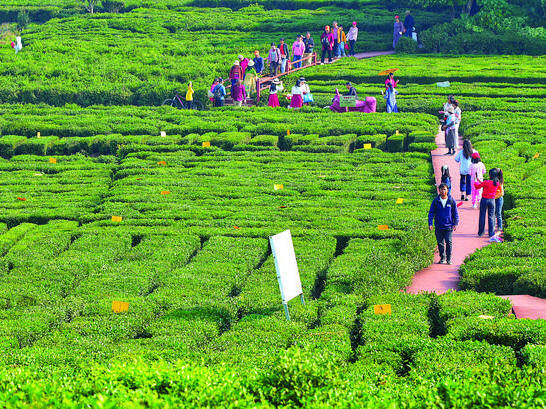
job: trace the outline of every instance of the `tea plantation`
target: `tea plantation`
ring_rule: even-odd
[[[513,319],[510,303],[496,295],[525,294],[546,298],[546,166],[545,58],[541,56],[396,55],[364,60],[350,58],[283,77],[287,89],[304,74],[317,103],[298,111],[257,107],[186,111],[157,105],[192,80],[201,101],[214,76],[225,75],[238,54],[250,55],[256,47],[265,55],[270,42],[310,29],[317,39],[322,26],[334,20],[363,22],[358,51],[388,49],[392,33],[392,14],[381,1],[261,1],[252,6],[243,1],[126,1],[121,13],[83,13],[79,1],[8,0],[0,16],[9,23],[25,8],[33,21],[23,32],[24,49],[15,56],[9,44],[0,44],[0,235],[0,407],[138,408],[144,407],[323,408],[545,408],[546,326],[544,320]],[[461,269],[461,292],[413,295],[402,292],[415,273],[432,263],[436,241],[426,227],[426,214],[435,190],[430,154],[438,128],[437,112],[451,93],[458,97],[464,115],[460,130],[480,152],[487,168],[500,167],[505,171],[505,240],[471,254]],[[290,302],[291,322],[285,319],[268,237],[289,228],[292,233],[306,304]],[[336,114],[322,108],[350,80],[360,94],[378,98],[378,114]],[[399,115],[386,114],[380,91],[384,86],[379,70],[399,67]],[[447,20],[449,12],[415,10],[415,14],[432,26]],[[392,315],[374,315],[375,304],[392,304]],[[129,302],[128,312],[112,313],[112,301]],[[450,88],[436,87],[436,82],[450,80]]]

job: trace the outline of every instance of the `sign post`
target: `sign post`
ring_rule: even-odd
[[[270,244],[274,258],[276,271],[284,309],[287,320],[290,320],[288,305],[288,301],[300,295],[301,304],[305,304],[297,263],[290,230],[285,231],[270,237]]]
[[[340,101],[340,107],[345,107],[347,112],[349,107],[356,107],[356,95],[341,95],[340,98],[339,103]]]

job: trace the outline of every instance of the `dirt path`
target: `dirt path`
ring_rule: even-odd
[[[380,56],[390,55],[395,54],[395,50],[391,50],[387,51],[375,51],[355,54],[355,57],[358,59],[370,58]]]
[[[409,293],[416,294],[422,292],[432,292],[441,294],[449,290],[457,290],[460,277],[458,271],[466,257],[478,249],[489,244],[488,237],[482,238],[477,236],[479,209],[473,209],[470,201],[464,201],[459,208],[460,223],[457,230],[453,235],[453,248],[452,265],[438,264],[439,257],[436,250],[434,264],[416,273],[410,286],[405,289]],[[452,182],[452,197],[460,203],[459,177],[459,164],[454,160],[454,156],[443,155],[447,152],[443,132],[439,132],[436,137],[437,149],[431,152],[432,161],[437,184],[440,183],[441,168],[444,164],[449,166]],[[525,295],[508,295],[502,297],[510,300],[512,304],[512,309],[517,318],[546,319],[546,299]],[[462,140],[459,140],[459,146],[462,146]]]

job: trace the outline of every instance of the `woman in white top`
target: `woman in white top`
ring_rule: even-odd
[[[275,78],[270,86],[269,93],[268,106],[271,107],[280,107],[277,93],[282,91],[284,89],[281,81],[277,78]]]
[[[302,91],[303,97],[303,104],[307,105],[312,102],[314,102],[312,94],[311,95],[309,86],[304,77],[300,77],[300,87]]]
[[[355,56],[354,47],[357,40],[358,32],[357,22],[352,22],[352,26],[349,30],[347,35],[347,39],[349,43],[349,47],[350,47],[348,55],[351,56]]]
[[[452,100],[452,104],[454,108],[454,112],[456,120],[455,123],[455,145],[458,149],[459,133],[459,126],[461,122],[461,118],[462,112],[459,106],[459,102],[456,100]]]
[[[295,85],[292,88],[291,92],[292,96],[291,99],[290,108],[298,109],[302,107],[303,103],[303,92],[301,86],[301,82],[298,78]]]

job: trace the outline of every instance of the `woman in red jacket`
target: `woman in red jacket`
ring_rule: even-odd
[[[480,203],[479,223],[478,230],[478,236],[482,236],[485,228],[485,214],[488,213],[488,229],[489,237],[493,237],[495,233],[495,198],[500,182],[498,175],[497,170],[494,168],[489,171],[489,180],[484,180],[483,182],[474,184],[475,188],[478,189],[483,188],[482,197]]]

